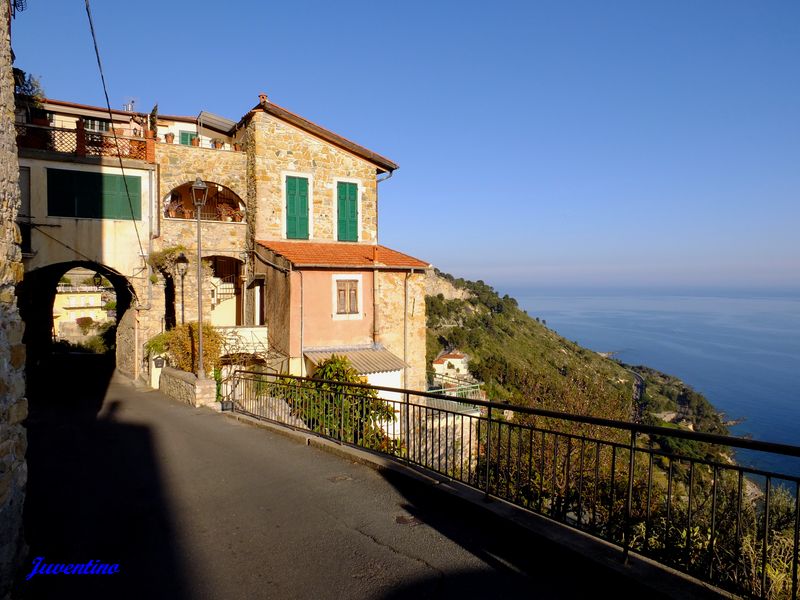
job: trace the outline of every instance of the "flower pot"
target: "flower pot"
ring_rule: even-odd
[[[191,145],[197,147],[199,147],[200,143],[200,141],[199,137],[195,137],[191,139]]]
[[[165,142],[171,144],[174,142],[175,134],[173,133],[168,133],[164,135],[165,139]]]

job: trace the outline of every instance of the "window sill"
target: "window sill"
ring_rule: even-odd
[[[352,320],[359,320],[363,319],[365,315],[363,315],[360,313],[349,313],[345,314],[333,313],[332,316],[333,320],[347,321]]]

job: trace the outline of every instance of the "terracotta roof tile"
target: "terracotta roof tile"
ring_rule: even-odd
[[[375,267],[402,268],[429,268],[430,264],[410,256],[380,245],[334,242],[276,241],[258,241],[258,244],[278,255],[283,257],[296,266],[353,267],[371,268]]]

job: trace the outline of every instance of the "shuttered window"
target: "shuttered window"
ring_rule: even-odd
[[[187,131],[180,131],[179,143],[183,145],[191,145],[192,139],[196,138],[197,134],[193,132]]]
[[[337,280],[337,314],[356,314],[359,312],[358,305],[358,280]]]
[[[338,234],[337,239],[340,241],[358,241],[358,188],[356,183],[337,182],[337,228]]]
[[[308,179],[299,177],[286,176],[286,237],[289,239],[309,239]]]
[[[100,219],[141,220],[141,178],[137,176],[126,176],[56,169],[47,169],[48,216],[88,218]],[[130,203],[128,197],[130,193]]]

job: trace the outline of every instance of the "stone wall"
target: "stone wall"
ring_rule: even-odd
[[[378,285],[376,307],[378,318],[378,341],[400,358],[404,358],[404,313],[407,317],[407,344],[405,358],[409,367],[404,387],[417,390],[426,390],[426,323],[424,273],[416,272],[408,275],[408,303],[405,307],[405,280],[407,272],[381,271],[378,276]]]
[[[163,367],[159,382],[159,389],[163,394],[176,401],[194,406],[209,406],[214,404],[216,399],[216,381],[211,379],[198,380],[194,374],[168,367]]]
[[[351,181],[359,183],[361,220],[360,241],[374,243],[377,239],[377,201],[376,166],[263,112],[256,112],[248,125],[248,152],[255,161],[248,173],[254,180],[247,188],[256,196],[248,196],[248,207],[257,206],[255,221],[255,239],[281,239],[285,237],[284,179],[287,174],[309,177],[309,200],[313,208],[310,225],[311,239],[333,241],[337,238],[335,221],[337,180]]]
[[[13,79],[11,65],[8,2],[0,2],[0,598],[6,598],[16,569],[20,563],[24,550],[22,531],[22,514],[27,476],[25,457],[27,438],[22,422],[27,415],[24,374],[25,348],[22,343],[23,327],[16,304],[15,286],[23,277],[21,258],[19,229],[15,221],[19,207],[18,166],[14,124]]]
[[[194,182],[199,175],[203,180],[222,185],[230,189],[244,201],[247,197],[246,170],[247,155],[243,152],[219,150],[173,144],[159,143],[156,147],[156,162],[159,167],[159,183],[158,204],[163,215],[163,199],[173,189],[183,184]]]

